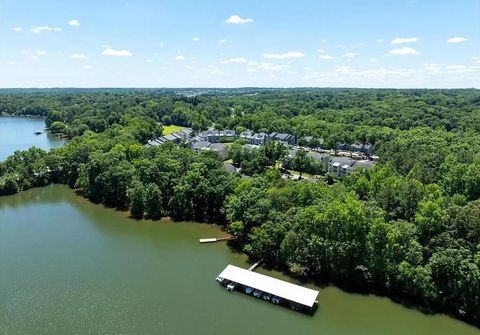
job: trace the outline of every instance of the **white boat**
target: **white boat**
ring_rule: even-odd
[[[227,286],[227,290],[232,292],[233,291],[235,290],[236,284],[234,283],[229,283]]]
[[[246,294],[251,294],[254,290],[254,289],[250,287],[246,287],[245,290],[244,290]]]
[[[271,300],[272,302],[272,303],[276,304],[280,304],[281,300],[282,299],[276,296],[273,296]]]
[[[299,311],[300,309],[300,307],[296,304],[292,304],[291,303],[290,308],[295,311]]]

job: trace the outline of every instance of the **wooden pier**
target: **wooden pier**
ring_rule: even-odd
[[[263,259],[261,260],[256,262],[248,268],[248,271],[254,271],[256,267],[260,265],[262,263]]]
[[[214,238],[208,238],[200,239],[199,242],[202,243],[212,243],[222,241],[234,240],[236,238],[229,236],[231,237]]]

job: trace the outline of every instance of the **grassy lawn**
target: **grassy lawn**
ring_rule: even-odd
[[[181,130],[185,128],[185,127],[174,125],[169,125],[167,126],[163,126],[163,135],[169,135],[173,133]]]

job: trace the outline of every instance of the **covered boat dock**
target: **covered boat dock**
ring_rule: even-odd
[[[297,285],[268,276],[250,271],[233,265],[229,265],[217,276],[217,281],[231,291],[236,290],[241,290],[258,298],[278,304],[287,306],[294,310],[313,312],[315,306],[317,302],[318,291]]]

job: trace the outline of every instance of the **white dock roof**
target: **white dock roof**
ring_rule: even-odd
[[[297,285],[281,280],[251,271],[232,265],[228,265],[218,276],[218,277],[244,285],[288,300],[294,302],[310,307],[313,307],[319,293],[318,291]]]

